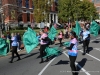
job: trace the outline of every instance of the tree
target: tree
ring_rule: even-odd
[[[49,3],[49,0],[33,0],[34,12],[34,17],[36,22],[39,23],[44,20],[47,19],[49,13],[51,0]]]
[[[93,3],[92,3],[87,0],[79,1],[81,0],[58,0],[58,15],[59,19],[60,19],[64,22],[68,21],[70,19],[73,21],[80,19],[90,20],[91,16],[95,19],[98,17],[95,15],[99,14],[96,12],[96,8],[95,8]]]
[[[79,18],[82,18],[86,20],[91,20],[91,17],[93,17],[93,19],[97,19],[98,18],[97,14],[98,15],[97,11],[93,3],[92,3],[87,0],[82,0],[84,1],[80,3],[82,4],[79,5],[80,10],[81,9]]]

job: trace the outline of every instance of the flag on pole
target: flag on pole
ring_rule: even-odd
[[[76,35],[79,37],[81,29],[80,24],[79,25],[78,21],[76,21],[76,25],[74,29],[73,27],[73,31],[77,34]]]
[[[90,33],[94,35],[95,36],[97,36],[99,31],[100,26],[99,26],[94,20],[90,26]]]
[[[38,40],[36,36],[36,32],[34,31],[30,28],[28,28],[28,30],[24,33],[23,37],[23,41],[25,48],[27,52],[28,53],[29,53],[39,44]]]
[[[0,55],[7,55],[7,51],[8,47],[5,39],[0,38]]]
[[[53,42],[54,40],[54,39],[57,33],[57,31],[54,26],[52,26],[48,34],[48,36]]]
[[[68,41],[63,44],[63,45],[67,47],[71,46],[70,45],[70,42]]]

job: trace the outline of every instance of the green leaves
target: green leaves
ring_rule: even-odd
[[[92,3],[87,0],[79,1],[81,0],[58,0],[58,13],[59,19],[65,21],[63,22],[67,22],[69,19],[69,18],[73,21],[75,21],[79,19],[90,20],[91,20],[91,16],[94,18],[92,19],[96,19],[99,18],[95,15],[97,15],[96,10],[96,8],[95,8],[93,3]]]
[[[50,11],[50,5],[51,1],[49,4],[48,0],[33,0],[34,10],[34,17],[36,22],[39,23],[44,20],[47,19],[49,11]]]

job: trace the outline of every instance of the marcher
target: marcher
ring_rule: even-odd
[[[14,55],[14,53],[17,55],[18,59],[17,61],[21,60],[19,55],[17,51],[17,47],[18,45],[16,35],[15,37],[14,33],[12,33],[12,39],[11,37],[12,42],[11,46],[12,44],[12,57],[10,63],[13,63]]]
[[[40,52],[41,62],[39,63],[43,63],[43,61],[44,63],[43,58],[46,53],[45,52],[46,47],[48,47],[48,35],[45,33],[44,33],[43,29],[42,31],[40,31],[41,36],[40,39]],[[45,60],[48,61],[48,58]]]
[[[72,72],[73,75],[77,75],[77,72],[74,71],[77,71],[75,66],[75,62],[77,57],[78,52],[77,49],[77,38],[76,33],[72,31],[70,34],[71,41],[70,42],[70,47],[67,48],[69,49],[68,52],[70,63],[70,65]]]
[[[89,46],[90,38],[90,33],[88,29],[89,28],[84,27],[83,36],[83,53],[81,54],[85,55],[85,53],[89,53],[88,46]],[[87,51],[86,49],[87,47]]]
[[[60,43],[60,48],[62,45],[63,35],[64,37],[63,31],[60,31],[59,35],[58,33],[58,39]]]

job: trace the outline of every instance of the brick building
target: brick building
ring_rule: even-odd
[[[31,24],[33,21],[34,23],[34,18],[33,9],[34,11],[33,6],[33,1],[31,0],[1,0],[2,6],[1,5],[2,10],[1,14],[3,15],[3,19],[5,24],[10,23],[19,24],[17,23]],[[58,23],[57,8],[57,0],[54,0],[53,4],[51,6],[50,14],[48,15],[49,17],[49,23],[51,23],[51,19],[52,20],[57,23]]]
[[[93,2],[95,7],[96,7],[97,11],[99,14],[99,20],[100,18],[100,0],[90,0],[90,2]]]

